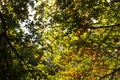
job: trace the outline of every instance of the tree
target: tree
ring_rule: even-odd
[[[37,29],[33,21],[28,17],[32,16],[29,12],[28,7],[34,8],[34,5],[35,1],[25,0],[27,1],[22,0],[10,1],[6,0],[2,0],[1,2],[0,0],[0,20],[1,18],[0,25],[0,79],[3,80],[12,80],[19,79],[17,80],[36,79],[47,78],[46,74],[42,71],[42,68],[39,68],[38,63],[42,66],[42,64],[40,64],[40,57],[43,55],[42,50],[38,49],[37,44],[38,44],[42,45],[41,38],[38,38],[42,35],[35,31]],[[29,30],[29,32],[27,33],[23,30]],[[26,29],[21,29],[24,28]]]
[[[84,80],[88,79],[90,80],[115,79],[119,79],[120,67],[120,61],[119,63],[120,55],[119,57],[120,51],[120,12],[119,10],[120,2],[116,0],[116,1],[110,0],[112,1],[106,0],[54,0],[34,0],[36,1],[30,0],[18,0],[14,1],[2,0],[0,3],[0,20],[1,18],[0,25],[0,78],[3,80],[12,80],[16,79],[21,80],[33,79],[38,80],[42,79],[47,80],[72,80],[70,79],[77,80]]]
[[[92,1],[82,0],[56,0],[56,12],[53,13],[53,21],[54,25],[51,26],[53,27],[44,34],[49,35],[46,37],[49,42],[50,43],[46,43],[51,46],[52,51],[51,52],[47,51],[52,57],[53,62],[60,65],[62,69],[56,76],[59,76],[63,78],[63,80],[66,79],[76,79],[80,80],[87,79],[95,80],[102,79],[118,79],[119,73],[119,53],[120,47],[119,43],[120,38],[119,29],[120,24],[119,21],[119,7],[120,3],[118,2],[101,0],[101,1],[96,0]]]

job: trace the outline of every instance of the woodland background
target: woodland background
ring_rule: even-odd
[[[120,80],[120,0],[1,0],[0,3],[0,80]]]

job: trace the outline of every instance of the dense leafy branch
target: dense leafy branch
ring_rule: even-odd
[[[28,65],[27,64],[24,60],[19,54],[12,44],[8,36],[6,30],[7,32],[5,20],[3,15],[0,11],[0,17],[2,22],[3,30],[3,34],[6,38],[7,41],[11,48],[15,53],[18,59],[24,62],[24,64],[25,64]],[[28,68],[29,70],[29,67],[27,65]]]
[[[25,62],[25,60],[19,55],[18,51],[16,49],[12,44],[7,34],[6,23],[5,23],[5,20],[3,14],[0,12],[0,18],[1,18],[2,26],[3,26],[3,33],[2,34],[3,34],[3,36],[5,36],[6,39],[10,47],[16,55],[17,58],[21,62],[21,64],[26,65],[29,73],[30,72],[31,74],[33,74],[33,70],[34,72],[39,72],[39,73],[42,73],[41,75],[42,75],[42,77],[43,77],[47,79],[47,77],[46,74],[42,72],[41,70],[38,70],[31,66],[29,66],[29,64]],[[37,77],[33,75],[34,77]],[[22,63],[22,62],[24,62]]]

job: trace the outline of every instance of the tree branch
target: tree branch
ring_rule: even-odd
[[[114,69],[111,73],[105,75],[98,80],[101,80],[106,77],[112,75],[110,76],[114,76],[117,71],[120,71],[120,68],[116,68],[118,69]]]
[[[24,60],[19,54],[16,49],[12,44],[7,34],[6,24],[5,21],[4,17],[0,11],[0,18],[2,22],[3,29],[3,33],[7,41],[11,48],[14,52],[16,55],[18,60],[22,61],[27,67],[29,72],[32,74],[33,71],[37,71],[32,67],[28,66],[28,65]],[[40,72],[44,75],[43,76],[47,78],[46,74],[41,71],[40,69],[39,72]],[[30,69],[31,67],[32,69],[33,70]]]
[[[85,27],[89,29],[93,29],[106,28],[117,27],[120,28],[120,25],[120,24],[117,24],[113,25],[105,26],[93,27]],[[81,28],[82,28],[82,27],[81,26]],[[118,27],[118,26],[119,26],[119,27]]]
[[[10,41],[9,36],[8,38],[7,32],[5,20],[1,12],[0,11],[0,16],[2,23],[3,28],[2,26],[3,30],[3,34],[5,37],[12,50],[14,51],[18,59],[24,62],[25,65],[27,65],[27,64],[19,54]]]

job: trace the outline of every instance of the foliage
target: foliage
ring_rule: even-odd
[[[120,6],[120,2],[116,0],[76,0],[2,0],[0,3],[0,20],[1,18],[0,25],[0,79],[3,80],[43,80],[105,80],[118,80],[120,75],[119,76],[120,70],[120,39],[120,9],[119,11]]]

